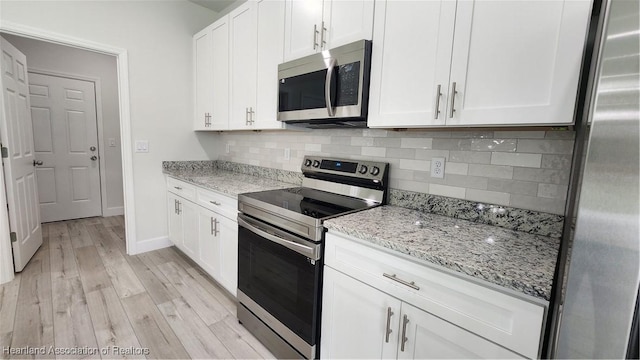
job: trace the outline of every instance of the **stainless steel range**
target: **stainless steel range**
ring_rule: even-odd
[[[324,220],[377,206],[386,203],[388,183],[388,163],[307,156],[302,163],[303,182],[301,187],[242,194],[238,196],[239,215],[238,250],[238,320],[269,348],[277,358],[319,358],[320,322],[324,229],[322,224]]]

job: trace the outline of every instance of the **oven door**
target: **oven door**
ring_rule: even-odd
[[[319,314],[322,264],[321,257],[321,245],[309,241],[242,214],[238,214],[239,229],[238,236],[238,299],[242,303],[272,329],[303,354],[316,345],[319,332]],[[300,340],[304,341],[307,345],[301,344]],[[283,324],[287,329],[282,329]]]

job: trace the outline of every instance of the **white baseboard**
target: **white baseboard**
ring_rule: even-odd
[[[129,255],[133,255],[151,251],[168,247],[172,246],[173,244],[166,235],[161,237],[155,238],[140,241],[135,244],[135,253]]]
[[[118,207],[112,207],[103,209],[103,217],[116,216],[120,215],[124,215],[124,207],[122,206]]]

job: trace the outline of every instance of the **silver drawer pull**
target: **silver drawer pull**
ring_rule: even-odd
[[[182,188],[180,187],[174,186],[174,188],[178,190],[182,190]]]
[[[404,285],[412,288],[416,290],[420,290],[420,287],[415,284],[415,282],[409,282],[401,279],[396,276],[396,274],[392,274],[392,275],[385,273],[383,273],[383,276],[390,279],[400,283]]]
[[[387,312],[386,332],[385,338],[385,342],[388,343],[389,343],[389,337],[392,332],[390,325],[391,318],[394,314],[391,308],[392,307],[388,307]]]
[[[208,201],[211,203],[217,206],[221,205],[221,203],[220,202],[212,201]]]

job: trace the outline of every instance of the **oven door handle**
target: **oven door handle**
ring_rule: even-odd
[[[266,239],[283,246],[307,257],[313,260],[318,260],[320,257],[319,250],[319,246],[312,247],[295,242],[272,234],[260,228],[254,224],[248,222],[251,221],[241,214],[239,214],[237,220],[239,225],[256,234]]]

